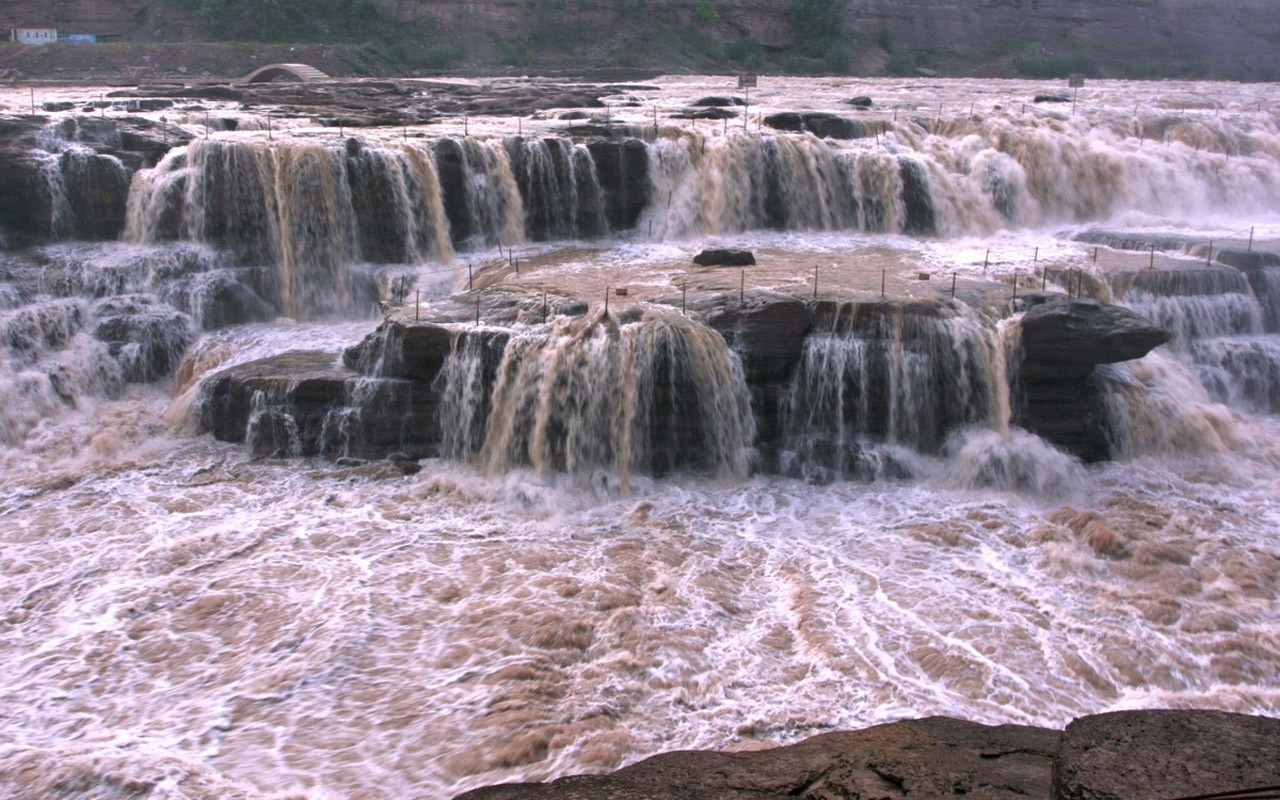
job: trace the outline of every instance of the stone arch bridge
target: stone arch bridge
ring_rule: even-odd
[[[263,83],[281,79],[290,79],[304,82],[312,82],[333,80],[330,76],[310,65],[298,63],[267,64],[239,80],[240,83]]]

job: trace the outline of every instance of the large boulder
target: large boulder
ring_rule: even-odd
[[[823,112],[782,112],[765,116],[763,120],[764,124],[775,129],[796,132],[809,132],[821,138],[848,139],[864,138],[867,134],[866,126],[862,122]]]
[[[1066,300],[1058,296],[1031,295],[1026,300],[1034,304],[1023,317],[1021,327],[1021,359],[1019,365],[1019,402],[1014,422],[1088,462],[1110,459],[1112,447],[1105,428],[1105,414],[1098,388],[1093,378],[1096,366],[1139,358],[1169,340],[1169,334],[1129,309],[1088,300]]]
[[[747,250],[723,248],[707,248],[698,253],[693,259],[694,263],[700,266],[754,266],[756,262],[753,253]]]
[[[1169,334],[1141,315],[1122,307],[1086,299],[1066,300],[1055,299],[1030,307],[1021,322],[1022,375],[1039,377],[1078,377],[1088,375],[1095,366],[1140,358],[1170,339]]]
[[[733,106],[742,106],[746,105],[744,99],[736,96],[707,96],[693,101],[689,104],[694,107],[707,108],[723,108]]]

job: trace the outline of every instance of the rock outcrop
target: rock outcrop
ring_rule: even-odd
[[[173,146],[184,141],[184,137],[157,130],[157,123],[143,118],[105,118],[86,116],[66,118],[51,129],[43,117],[0,120],[0,230],[16,245],[52,238],[91,240],[117,239],[124,227],[130,181],[134,170],[152,165]]]
[[[1110,448],[1104,425],[1104,413],[1093,375],[1096,366],[1139,358],[1170,339],[1168,334],[1140,315],[1121,307],[1088,300],[1066,300],[1058,296],[1033,295],[1028,300],[1033,304],[1022,319],[1018,398],[1014,422],[1089,462],[1110,458]]]
[[[756,263],[753,253],[747,250],[723,248],[707,248],[698,253],[693,259],[694,263],[700,266],[752,266]]]
[[[1280,784],[1280,720],[1216,712],[1186,711],[1134,711],[1086,717],[1073,723],[1065,732],[1015,725],[993,727],[941,717],[886,724],[858,731],[825,734],[785,747],[747,753],[677,752],[658,755],[607,775],[569,777],[542,784],[510,784],[479,789],[459,796],[457,800],[661,800],[686,797],[719,800],[783,800],[792,796],[812,800],[890,800],[894,798],[965,798],[969,800],[1159,800]]]
[[[782,112],[765,116],[763,120],[764,125],[780,130],[796,132],[808,131],[821,138],[829,138],[847,140],[867,137],[867,128],[862,122],[823,112]]]
[[[1252,797],[1280,793],[1280,719],[1212,711],[1167,711],[1118,712],[1082,718],[1071,723],[1063,733],[1054,765],[1053,800],[1157,800],[1228,793]]]
[[[856,478],[863,473],[844,467],[858,458],[866,440],[894,441],[925,453],[941,453],[949,434],[969,426],[989,424],[1001,388],[993,385],[994,344],[972,312],[953,302],[807,302],[754,292],[740,301],[717,298],[688,309],[736,352],[749,393],[760,471]],[[290,355],[234,367],[207,380],[204,425],[220,439],[249,442],[256,451],[378,456],[398,452],[419,456],[441,454],[442,375],[451,356],[466,352],[472,361],[474,441],[483,439],[491,394],[513,333],[493,321],[511,320],[522,300],[513,298],[510,307],[485,309],[490,326],[447,325],[426,321],[388,321],[338,360],[333,354]],[[1167,339],[1165,333],[1129,310],[1094,302],[1032,296],[1024,318],[1016,422],[1087,461],[1109,456],[1093,371],[1097,365],[1140,357]],[[705,421],[690,412],[704,405],[693,372],[677,353],[689,345],[681,328],[654,322],[675,348],[654,370],[653,397],[645,409],[652,437],[643,445],[647,466],[658,475],[677,468],[696,468]],[[605,341],[616,341],[621,326],[640,319],[633,310],[617,315],[583,319],[572,328],[546,335],[590,340],[593,330]],[[251,425],[265,409],[295,419],[292,427]],[[512,368],[543,346],[523,335]],[[285,446],[278,433],[287,428],[294,438]],[[341,440],[333,438],[340,423],[348,425]]]

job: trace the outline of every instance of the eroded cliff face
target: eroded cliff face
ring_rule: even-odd
[[[1222,77],[1267,78],[1280,73],[1280,6],[1269,0],[1228,0],[1211,4],[1193,0],[847,0],[844,15],[854,71],[880,72],[892,54],[930,54],[925,60],[945,74],[966,73],[986,67],[991,74],[1009,73],[1015,58],[1088,57],[1103,74],[1177,75],[1191,73]],[[541,28],[556,28],[581,57],[614,59],[631,47],[630,61],[648,64],[648,45],[662,23],[715,37],[727,45],[747,39],[770,53],[800,46],[791,16],[792,3],[767,0],[717,0],[710,5],[693,0],[451,0],[397,0],[397,12],[408,18],[428,16],[465,43],[472,56],[501,55],[502,45]],[[714,8],[714,19],[705,18],[707,8]]]
[[[1015,59],[1087,59],[1101,75],[1151,77],[1197,75],[1220,78],[1269,79],[1280,77],[1280,6],[1272,0],[1044,0],[847,0],[844,13],[849,70],[867,75],[923,65],[945,74],[1013,75]],[[388,0],[394,14],[405,20],[430,19],[442,37],[460,47],[455,66],[571,68],[620,66],[677,70],[706,68],[736,44],[775,57],[804,49],[792,21],[792,2],[768,0]],[[133,41],[201,39],[199,24],[170,0],[0,0],[0,25],[55,24],[64,32],[96,34]]]

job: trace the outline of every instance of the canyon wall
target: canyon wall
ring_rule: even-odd
[[[840,37],[841,62],[826,69],[864,74],[909,74],[920,68],[946,75],[1015,75],[1030,62],[1083,64],[1100,76],[1168,77],[1191,76],[1246,79],[1280,79],[1280,6],[1270,0],[1225,0],[1211,4],[1192,0],[847,0],[844,5],[845,36]],[[758,66],[765,71],[824,71],[821,59],[806,59],[807,42],[798,41],[791,3],[759,0],[387,0],[391,13],[402,20],[427,21],[437,40],[397,42],[406,48],[444,43],[453,48],[448,66],[458,68],[541,68],[626,67],[674,71],[704,71],[713,66]],[[89,33],[136,42],[197,41],[204,37],[197,20],[171,0],[0,0],[0,25],[53,24],[66,33]]]

